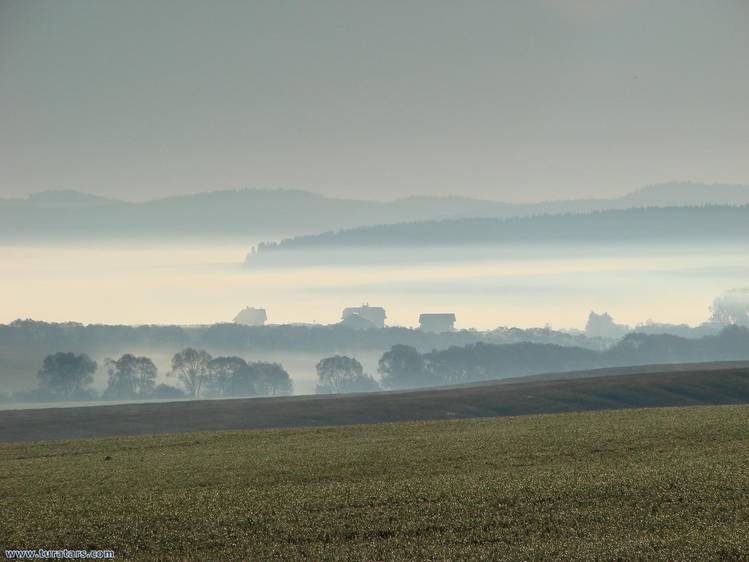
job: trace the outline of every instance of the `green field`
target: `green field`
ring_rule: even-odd
[[[225,560],[312,559],[316,560],[473,559],[546,560],[570,559],[749,560],[749,406],[714,406],[319,428],[264,430],[0,445],[0,493],[3,509],[0,532],[2,548],[112,548],[120,559],[153,560]]]

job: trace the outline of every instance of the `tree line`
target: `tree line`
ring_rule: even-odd
[[[189,347],[234,352],[278,350],[319,352],[323,353],[339,349],[371,350],[388,348],[399,343],[411,345],[423,351],[455,345],[465,345],[482,341],[494,343],[514,343],[522,341],[568,345],[597,349],[604,347],[606,342],[580,334],[573,334],[548,328],[530,328],[526,329],[502,327],[489,331],[465,330],[436,334],[410,328],[389,326],[383,329],[357,330],[338,325],[282,325],[248,326],[232,323],[219,323],[203,326],[140,326],[83,324],[75,322],[55,323],[20,319],[7,324],[0,324],[0,348],[39,353],[71,348],[91,354],[114,349],[166,349],[175,350]]]
[[[212,357],[207,351],[187,348],[173,355],[168,376],[176,379],[182,387],[165,384],[157,384],[158,368],[150,358],[127,353],[116,359],[105,359],[102,365],[107,374],[107,386],[100,395],[92,387],[99,364],[85,353],[59,352],[46,356],[38,373],[38,388],[19,397],[28,399],[47,400],[90,400],[99,398],[109,400],[155,399],[251,396],[274,396],[291,394],[293,390],[291,378],[280,364],[264,362],[248,362],[239,357],[229,356]]]
[[[609,349],[598,351],[583,348],[534,343],[494,344],[480,342],[464,346],[454,346],[423,353],[412,346],[395,344],[379,358],[376,376],[367,373],[356,358],[337,354],[321,359],[316,366],[318,381],[316,393],[330,394],[413,388],[464,383],[543,373],[651,364],[749,360],[749,328],[734,325],[724,328],[719,334],[692,339],[669,335],[629,334]],[[292,379],[279,363],[249,362],[237,356],[212,356],[204,350],[186,348],[173,356],[169,373],[181,386],[156,384],[158,370],[149,358],[126,354],[117,359],[105,359],[103,366],[107,373],[107,387],[99,396],[91,387],[98,364],[86,354],[57,353],[46,356],[38,373],[39,389],[21,398],[43,400],[178,398],[209,398],[289,395],[293,392]]]
[[[290,251],[305,252],[306,259],[311,260],[311,250],[321,250],[317,259],[325,259],[325,251],[335,248],[405,248],[437,246],[504,244],[511,242],[540,243],[548,245],[551,232],[556,243],[646,242],[657,241],[683,242],[690,240],[721,240],[746,241],[749,234],[746,225],[749,214],[749,206],[707,205],[696,207],[641,207],[625,209],[612,209],[581,213],[543,214],[532,216],[508,218],[473,217],[362,226],[355,228],[292,237],[276,242],[259,243],[254,261],[261,263],[266,256]],[[351,258],[355,259],[360,255],[352,251]]]
[[[427,353],[421,353],[414,347],[400,344],[393,346],[379,358],[377,370],[379,380],[365,372],[360,362],[351,357],[338,355],[321,360],[317,365],[318,384],[316,388],[317,393],[322,394],[368,392],[376,390],[392,390],[456,384],[546,372],[593,368],[602,366],[598,353],[590,350],[544,344],[525,343],[504,345],[478,343],[473,345],[437,350]]]
[[[415,347],[400,344],[391,347],[378,361],[379,380],[364,373],[361,364],[351,357],[339,356],[323,359],[317,366],[319,393],[363,392],[380,389],[402,389],[457,384],[544,373],[654,364],[749,360],[749,328],[735,325],[726,327],[718,334],[692,339],[669,335],[629,334],[611,348],[601,351],[548,344],[520,343],[499,345],[480,342],[465,346],[454,346],[421,354]]]

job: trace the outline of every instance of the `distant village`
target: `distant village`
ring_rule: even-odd
[[[631,332],[654,334],[667,334],[683,337],[700,337],[717,334],[726,326],[736,325],[749,327],[749,290],[730,290],[714,300],[710,308],[711,314],[707,320],[695,326],[655,322],[651,320],[633,325],[617,323],[611,315],[606,312],[598,313],[590,311],[584,329],[562,329],[557,332],[612,341],[619,340]],[[358,330],[384,329],[387,316],[384,308],[366,303],[360,306],[343,308],[341,319],[336,325]],[[455,332],[456,315],[451,312],[425,312],[418,315],[419,330],[425,333],[438,334]],[[234,323],[247,326],[264,326],[268,318],[265,308],[246,307],[234,319]],[[548,325],[544,329],[551,329]]]
[[[363,330],[375,328],[384,328],[387,316],[384,307],[364,305],[356,307],[348,307],[343,310],[339,324],[350,328]],[[451,332],[455,330],[456,317],[454,313],[422,313],[419,317],[419,329],[425,332],[434,333],[440,333]],[[234,319],[235,323],[248,326],[263,326],[267,320],[267,314],[264,308],[245,307]]]

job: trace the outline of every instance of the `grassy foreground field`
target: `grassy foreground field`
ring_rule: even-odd
[[[120,560],[265,560],[269,559],[360,560],[422,559],[595,560],[747,560],[749,553],[749,406],[709,406],[319,428],[260,430],[38,443],[0,444],[1,548],[112,548]]]

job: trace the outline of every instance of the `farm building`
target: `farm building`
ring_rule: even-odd
[[[240,311],[234,319],[234,323],[249,326],[263,326],[267,319],[266,309],[260,308],[247,307]]]
[[[380,307],[372,307],[367,304],[365,304],[360,307],[348,307],[343,310],[341,324],[357,329],[376,328],[384,328],[386,316],[385,308]]]
[[[454,331],[454,324],[456,320],[456,317],[454,313],[424,313],[419,316],[420,330],[433,333],[441,333]]]

